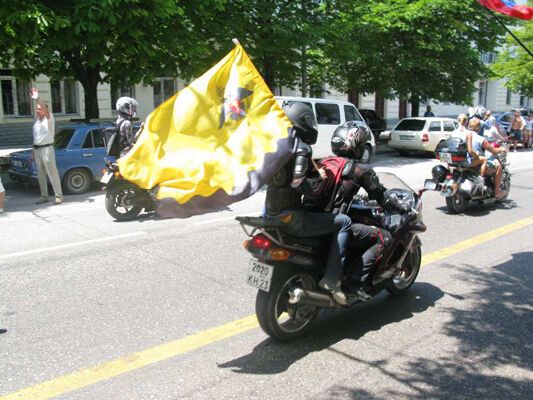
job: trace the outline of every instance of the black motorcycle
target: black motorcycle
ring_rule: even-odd
[[[432,180],[435,184],[435,190],[440,191],[441,195],[445,197],[447,207],[450,213],[462,213],[466,211],[471,201],[475,201],[481,204],[484,204],[505,201],[510,190],[511,186],[511,177],[505,153],[493,157],[498,160],[502,167],[501,189],[508,194],[503,198],[496,200],[495,195],[494,174],[487,176],[483,179],[480,175],[479,171],[479,167],[464,167],[463,165],[467,158],[467,144],[460,138],[453,137],[445,141],[441,142],[436,149],[436,158],[446,165],[438,165],[432,168]],[[493,146],[500,147],[499,143],[493,143]]]
[[[304,334],[312,327],[318,316],[320,309],[329,308],[351,307],[363,300],[357,294],[360,283],[353,278],[358,258],[353,247],[348,249],[342,289],[348,298],[348,305],[340,306],[329,293],[322,291],[317,284],[324,274],[329,245],[330,237],[317,237],[307,238],[293,237],[284,232],[282,219],[267,217],[236,217],[243,229],[250,238],[244,245],[254,258],[250,259],[247,283],[258,289],[256,300],[256,314],[261,328],[269,335],[278,340],[285,341],[292,340]],[[417,233],[427,230],[422,221],[422,190],[417,194],[398,178],[391,174],[382,174],[379,179],[387,186],[396,188],[388,190],[386,194],[410,205],[412,212],[401,214],[383,210],[376,202],[357,196],[348,209],[347,213],[353,221],[381,227],[392,232],[393,243],[380,260],[366,281],[371,295],[375,295],[385,289],[393,295],[402,295],[412,286],[418,274],[421,263],[421,243]],[[396,184],[386,182],[385,175]]]
[[[147,212],[155,210],[155,198],[151,191],[139,188],[137,185],[124,179],[120,173],[118,165],[115,162],[114,158],[110,157],[105,159],[105,166],[103,175],[100,181],[105,187],[106,192],[105,205],[107,212],[114,218],[121,221],[133,219],[139,215],[143,209]]]

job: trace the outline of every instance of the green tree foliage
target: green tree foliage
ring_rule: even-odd
[[[494,49],[503,30],[476,1],[468,0],[369,0],[364,2],[345,0],[337,0],[338,16],[335,20],[337,27],[333,30],[339,38],[331,40],[325,51],[332,64],[330,70],[331,82],[337,88],[344,91],[355,89],[360,92],[377,92],[387,97],[395,96],[412,101],[416,107],[420,98],[430,98],[440,101],[471,103],[476,81],[487,72],[480,59],[482,53]]]
[[[250,55],[271,89],[283,86],[293,87],[297,86],[306,86],[313,88],[316,84],[314,74],[310,78],[307,71],[316,69],[316,65],[322,61],[321,57],[315,57],[317,50],[324,37],[324,32],[331,23],[328,19],[328,8],[331,1],[295,0],[290,1],[284,0],[227,0],[224,12],[220,14],[220,24],[215,35],[223,51],[227,51],[229,46],[229,39],[237,37]]]
[[[137,83],[143,79],[148,82],[156,76],[177,76],[186,77],[198,72],[202,65],[195,60],[205,60],[209,51],[209,44],[206,40],[205,24],[211,22],[213,13],[220,9],[225,0],[24,0],[18,1],[0,0],[0,63],[11,66],[15,76],[23,78],[33,78],[39,74],[45,74],[53,79],[74,78],[84,86],[86,118],[97,118],[99,114],[96,89],[98,83],[113,81],[117,83]]]
[[[492,72],[494,77],[499,79],[506,78],[505,86],[514,92],[533,97],[533,57],[522,48],[511,35],[508,35],[505,46],[492,66]],[[533,51],[533,25],[530,21],[520,24],[522,25],[512,32],[532,53]]]

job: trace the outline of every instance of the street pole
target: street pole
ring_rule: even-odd
[[[503,26],[506,31],[510,34],[523,49],[533,58],[533,53],[519,40],[505,24],[501,20],[493,11],[486,7],[484,7],[495,19],[499,24]]]

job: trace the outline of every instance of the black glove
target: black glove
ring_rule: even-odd
[[[391,197],[387,197],[384,204],[384,208],[390,211],[398,211],[403,214],[408,212],[411,210],[411,206],[407,203],[398,201],[396,198]]]

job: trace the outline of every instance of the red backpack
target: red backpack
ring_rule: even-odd
[[[327,178],[319,182],[319,183],[313,191],[312,196],[314,199],[317,206],[327,212],[331,211],[336,197],[340,187],[342,186],[342,173],[348,159],[341,157],[333,156],[322,159],[318,163],[318,168],[324,168]]]

